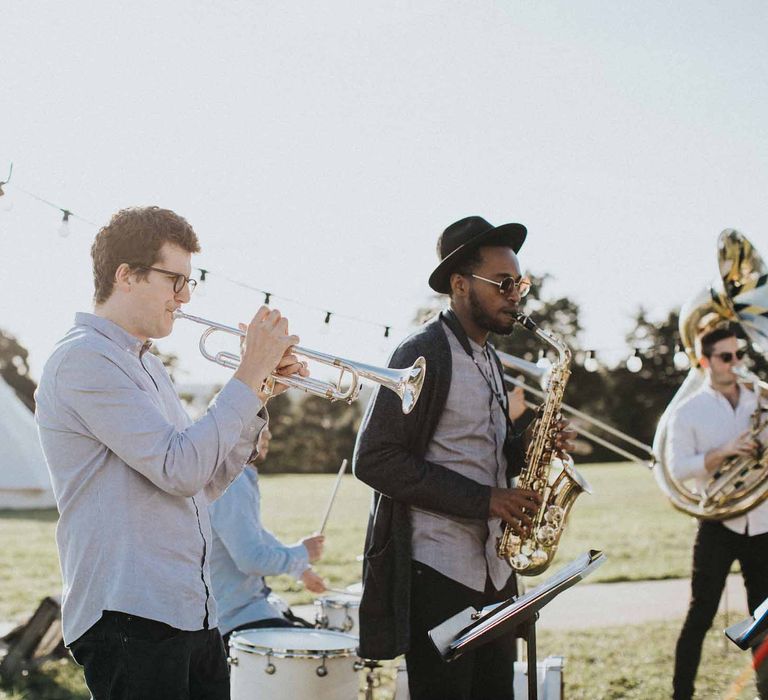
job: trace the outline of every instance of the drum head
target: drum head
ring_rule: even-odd
[[[263,628],[234,632],[230,638],[230,646],[243,652],[281,657],[305,657],[314,658],[319,655],[338,656],[354,655],[358,642],[357,638],[343,633],[323,629],[287,628]]]
[[[346,587],[346,591],[351,595],[362,596],[363,586],[362,582],[357,582],[359,583],[352,584]]]

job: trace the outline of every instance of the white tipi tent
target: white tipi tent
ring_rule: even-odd
[[[4,380],[0,377],[0,509],[26,509],[55,507],[55,501],[52,491],[48,469],[39,442],[38,435],[33,415]]]

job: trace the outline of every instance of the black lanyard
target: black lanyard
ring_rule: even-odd
[[[496,400],[501,409],[506,422],[508,435],[514,435],[516,430],[508,415],[506,400],[506,395],[499,392],[495,381],[491,381],[482,369],[474,356],[468,337],[456,315],[450,308],[441,312],[440,317],[454,334],[462,347],[467,354],[472,360],[491,391],[492,395]],[[494,365],[499,369],[493,355],[488,351],[488,342],[483,350],[489,362],[489,367],[492,374]]]

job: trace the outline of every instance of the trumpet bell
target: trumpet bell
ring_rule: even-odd
[[[398,369],[377,370],[377,376],[381,379],[379,383],[393,391],[400,397],[403,414],[409,414],[415,406],[422,390],[426,372],[426,362],[424,357],[419,357],[410,368]],[[369,376],[367,375],[361,371],[361,376]],[[367,377],[376,381],[373,377]]]

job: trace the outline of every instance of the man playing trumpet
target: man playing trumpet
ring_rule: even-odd
[[[199,251],[198,238],[187,221],[173,212],[155,206],[121,210],[98,233],[91,249],[95,288],[93,313],[80,313],[45,365],[36,397],[38,426],[60,514],[57,538],[63,580],[62,613],[64,641],[83,670],[93,698],[171,700],[230,698],[228,671],[210,580],[211,531],[207,508],[242,471],[266,422],[264,383],[275,371],[289,375],[302,369],[289,349],[300,339],[288,333],[288,321],[277,311],[261,307],[247,327],[240,366],[203,417],[193,423],[185,412],[162,362],[149,351],[153,339],[171,334],[175,311],[188,302],[196,281],[191,279],[191,255]]]

